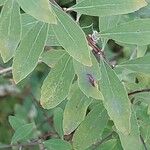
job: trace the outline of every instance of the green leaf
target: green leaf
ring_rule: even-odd
[[[103,103],[110,117],[113,121],[117,129],[124,134],[129,134],[130,130],[130,126],[131,106],[129,98],[124,86],[123,85],[119,79],[116,74],[104,60],[101,60],[101,73],[100,88],[102,93],[104,97],[104,99]]]
[[[135,72],[139,72],[143,73],[150,74],[150,55],[146,55],[146,56],[135,59],[133,59],[129,61],[127,61],[118,65],[116,69],[117,69],[121,68],[130,70]]]
[[[42,53],[41,58],[42,62],[46,63],[49,67],[54,68],[54,67],[57,63],[66,53],[67,52],[62,49],[54,50],[52,48],[52,50]]]
[[[70,8],[69,9],[69,10],[73,10],[81,14],[84,14],[94,16],[99,16],[101,17],[115,15],[121,14],[125,14],[133,12],[147,5],[147,2],[144,0],[104,0],[81,0],[81,1],[77,3],[77,4]]]
[[[91,67],[85,66],[82,64],[75,60],[74,60],[73,64],[74,62],[74,68],[76,73],[78,77],[78,84],[82,92],[88,97],[92,97],[96,99],[103,99],[103,97],[101,93],[98,88],[98,84],[97,83],[99,79],[100,81],[100,75],[101,77],[100,72],[99,65],[96,59],[93,54],[91,54],[91,58],[92,62],[93,65]]]
[[[66,13],[55,6],[53,6],[53,8],[57,16],[58,21],[57,25],[54,25],[52,26],[55,34],[59,42],[63,47],[69,54],[70,55],[75,59],[85,65],[90,66],[92,65],[90,57],[90,50],[87,43],[86,38],[84,33],[77,23],[69,16]]]
[[[75,132],[73,138],[73,145],[74,149],[80,150],[84,150],[89,147],[93,144],[101,140],[101,137],[105,127],[106,127],[108,119],[107,113],[105,109],[104,109],[102,105],[97,105],[97,106],[93,108],[89,114],[87,115],[85,119],[78,128]]]
[[[32,28],[24,37],[21,41],[21,42],[17,50],[16,51],[14,58],[13,65],[13,76],[16,83],[20,82],[23,79],[34,70],[34,69],[38,63],[39,56],[40,56],[43,51],[45,42],[46,40],[48,29],[48,24],[43,23],[41,22],[37,22]]]
[[[137,46],[137,58],[142,57],[146,54],[147,49],[147,45],[143,45],[145,46]]]
[[[52,10],[51,6],[48,0],[37,0],[39,1],[35,0],[17,0],[22,9],[28,14],[32,16],[40,21],[41,21],[51,24],[56,24],[57,22],[56,18],[53,11]]]
[[[150,23],[150,19],[139,19],[131,21],[124,23],[123,23],[115,27],[100,33],[102,37],[103,38],[112,39],[122,43],[132,44],[141,45],[146,45],[150,43],[150,28],[149,30]]]
[[[39,20],[37,20],[33,17],[25,13],[24,12],[21,16],[22,30],[22,39],[24,37],[27,32],[28,34],[28,31],[32,29],[38,21]]]
[[[100,17],[99,20],[99,28],[101,32],[112,28],[117,26],[120,20],[121,16],[122,15],[114,15],[116,16],[112,16]]]
[[[84,119],[86,114],[87,109],[91,102],[91,99],[86,97],[80,90],[79,87],[78,89],[74,91],[71,97],[68,101],[65,108],[64,112],[63,121],[63,126],[64,134],[67,135],[74,131],[78,126]]]
[[[16,49],[19,43],[21,36],[21,24],[20,9],[18,3],[17,4],[16,0],[7,0],[4,5],[1,12],[0,19],[0,52],[4,62],[6,62],[10,60],[13,56]]]
[[[58,139],[51,139],[46,141],[45,140],[44,145],[47,149],[48,150],[72,150],[72,147],[70,143],[66,141]]]
[[[117,139],[111,139],[101,144],[100,143],[100,147],[99,145],[95,150],[122,150],[122,148],[120,144]],[[132,147],[132,146],[131,145],[131,147]]]
[[[9,116],[8,120],[9,118],[9,122],[13,129],[16,130],[20,127],[24,125],[25,123],[26,122],[18,117],[14,116]]]
[[[58,62],[55,66],[50,72],[46,79],[45,80],[42,87],[41,94],[41,105],[46,109],[50,109],[55,107],[59,104],[67,97],[70,87],[71,84],[75,74],[74,72],[72,58],[67,54],[65,54]]]
[[[122,146],[124,150],[142,150],[143,148],[142,142],[141,142],[140,138],[140,134],[138,125],[136,117],[134,112],[132,112],[131,119],[131,128],[130,133],[129,135],[125,135],[120,132],[118,132],[121,142]]]
[[[56,131],[59,135],[61,138],[62,140],[63,138],[63,134],[64,136],[63,129],[63,109],[59,107],[54,110],[54,115],[53,119],[54,123],[54,127]]]
[[[29,123],[31,124],[26,124],[17,129],[14,134],[12,138],[11,144],[12,143],[17,143],[18,141],[26,139],[31,133],[33,131],[34,127],[34,123]]]
[[[49,26],[48,37],[47,38],[46,45],[49,46],[61,46],[57,39],[53,30],[52,26]]]
[[[2,6],[6,0],[0,0],[0,6]]]

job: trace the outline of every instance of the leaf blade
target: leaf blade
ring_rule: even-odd
[[[40,22],[39,22],[35,24],[31,29],[24,37],[21,42],[17,50],[16,51],[13,62],[13,77],[16,83],[20,82],[23,79],[30,73],[33,71],[36,66],[38,62],[39,57],[41,54],[43,50],[47,35],[48,27],[48,25],[44,23]]]
[[[119,131],[125,134],[129,134],[130,130],[130,125],[131,107],[130,101],[129,99],[126,91],[124,87],[119,79],[115,73],[109,66],[108,64],[103,61],[105,60],[101,60],[101,75],[102,77],[100,83],[100,88],[102,93],[104,97],[104,99],[103,103],[111,119],[113,120],[116,127]]]
[[[0,52],[4,62],[6,62],[10,60],[13,56],[16,49],[19,43],[21,36],[21,22],[20,9],[18,3],[14,0],[8,0],[6,1],[5,1],[0,17],[1,22],[0,23]]]
[[[53,11],[52,10],[51,6],[48,0],[25,0],[27,1],[21,0],[17,0],[22,9],[28,14],[32,16],[40,21],[42,21],[46,23],[52,24],[56,24],[57,22],[56,18]]]

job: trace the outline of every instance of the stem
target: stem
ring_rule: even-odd
[[[141,134],[140,137],[140,138],[143,144],[145,150],[148,150],[143,138]]]
[[[128,93],[128,97],[129,96],[140,93],[146,92],[150,92],[150,89],[141,89],[143,90],[139,90]]]
[[[12,71],[12,67],[8,67],[10,68],[5,68],[0,70],[0,75],[6,74],[7,73],[11,71]]]

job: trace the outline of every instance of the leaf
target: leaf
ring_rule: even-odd
[[[75,59],[85,65],[89,66],[93,65],[91,63],[90,54],[90,50],[87,43],[85,35],[81,28],[79,27],[75,21],[73,21],[71,17],[66,14],[66,13],[55,6],[53,6],[54,12],[56,13],[58,21],[57,25],[53,25],[52,27],[56,36],[58,41],[69,54],[70,55]]]
[[[58,139],[49,139],[51,140],[44,141],[44,145],[47,149],[48,150],[72,150],[72,147],[70,143],[66,141]]]
[[[77,61],[75,59],[74,62],[73,61],[75,71],[78,77],[78,84],[82,92],[88,97],[92,97],[96,99],[103,99],[103,97],[101,93],[98,88],[98,84],[97,83],[100,78],[101,75],[98,62],[97,61],[93,54],[91,54],[91,58],[92,62],[93,65],[91,67],[85,66]]]
[[[115,15],[121,14],[125,14],[133,12],[147,5],[147,2],[144,0],[111,0],[104,0],[106,1],[100,0],[81,0],[81,1],[77,3],[77,4],[70,8],[69,9],[69,10],[73,10],[81,14],[89,15],[93,16],[97,16],[101,17]]]
[[[112,16],[100,17],[99,20],[99,28],[101,32],[112,28],[117,26],[120,20],[121,16],[122,15],[114,15],[116,16]]]
[[[61,46],[57,39],[53,30],[52,26],[49,26],[48,37],[47,38],[46,45],[49,46]]]
[[[134,112],[132,112],[131,119],[131,130],[129,135],[125,135],[119,132],[118,132],[121,142],[122,146],[124,150],[142,150],[143,148],[142,142],[141,142],[140,138],[140,134],[138,125],[136,117]]]
[[[54,68],[57,63],[66,53],[67,52],[62,49],[57,49],[59,50],[52,50],[42,53],[41,58],[42,62],[46,63],[49,67]]]
[[[146,54],[147,50],[147,45],[143,45],[145,46],[137,46],[137,58],[142,57]]]
[[[102,93],[104,97],[104,99],[103,103],[108,113],[108,114],[113,121],[117,129],[124,134],[129,134],[130,130],[130,124],[131,108],[130,99],[129,101],[128,95],[125,89],[125,88],[119,79],[116,74],[109,66],[104,60],[101,60],[101,73],[100,88]]]
[[[111,139],[101,144],[100,143],[100,147],[99,145],[95,150],[122,150],[122,148],[120,144],[117,139]]]
[[[33,17],[25,13],[21,15],[22,21],[22,36],[23,38],[25,34],[39,21],[37,20]],[[51,26],[49,24],[49,28],[47,37],[46,46],[60,46],[60,44],[59,44],[57,39],[55,35]]]
[[[74,149],[80,150],[84,150],[89,147],[93,144],[101,140],[101,137],[105,127],[106,127],[108,119],[107,113],[103,106],[98,105],[92,109],[90,113],[86,116],[85,120],[84,120],[75,132],[73,138],[73,145]]]
[[[149,30],[150,23],[150,19],[139,19],[131,21],[124,23],[123,23],[115,27],[100,33],[102,37],[103,38],[112,39],[122,43],[132,44],[141,45],[148,45],[150,42],[150,28]]]
[[[29,136],[33,130],[34,128],[34,123],[29,123],[31,124],[26,124],[17,129],[14,134],[12,138],[11,144],[12,142],[13,144],[19,142],[17,141],[23,140]]]
[[[32,29],[38,21],[39,20],[37,20],[33,17],[25,13],[21,15],[22,30],[22,39],[24,37],[27,32],[28,34],[28,31]]]
[[[130,70],[135,72],[139,72],[143,73],[150,74],[150,68],[149,70],[150,66],[150,55],[146,55],[146,56],[135,59],[130,60],[120,64],[117,66],[116,65],[116,69],[117,69],[121,68]]]
[[[2,6],[6,0],[0,0],[0,6]]]
[[[21,23],[20,10],[19,6],[15,0],[6,0],[6,1],[2,9],[0,17],[0,51],[2,57],[4,62],[6,62],[10,60],[13,56],[16,49],[20,41],[21,35]]]
[[[46,109],[50,109],[55,107],[59,104],[67,97],[70,87],[71,84],[75,74],[74,72],[72,58],[67,54],[65,54],[58,62],[55,66],[50,72],[44,82],[42,86],[41,93],[41,105]]]
[[[44,23],[40,22],[37,22],[32,28],[24,37],[21,42],[17,50],[16,51],[14,58],[13,65],[13,76],[16,83],[20,82],[23,79],[34,70],[34,69],[38,63],[39,56],[40,56],[43,51],[44,45],[46,40],[48,28],[48,25]]]
[[[48,0],[37,0],[39,1],[35,0],[17,0],[22,9],[28,14],[32,16],[37,19],[37,20],[42,21],[46,23],[52,24],[56,24],[57,22],[54,12],[53,12],[50,4]]]
[[[78,126],[84,119],[87,111],[87,109],[91,102],[91,99],[86,97],[80,90],[79,88],[73,92],[72,96],[68,101],[65,108],[64,112],[63,121],[63,126],[64,134],[67,135],[74,131]]]
[[[25,121],[19,118],[20,117],[13,116],[9,116],[9,122],[13,129],[16,130],[20,127],[24,125],[25,125]]]
[[[64,136],[63,129],[63,109],[59,107],[54,110],[54,115],[53,119],[54,123],[54,127],[56,131],[59,135],[61,138],[62,140],[63,138],[63,134]]]

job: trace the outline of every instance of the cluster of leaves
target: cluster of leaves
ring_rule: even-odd
[[[149,134],[150,130],[150,93],[148,93],[150,86],[150,57],[149,53],[150,35],[150,5],[148,0],[75,0],[63,0],[59,2],[44,0],[0,0],[1,11],[0,16],[0,52],[2,59],[5,63],[12,64],[12,73],[14,82],[21,88],[27,80],[30,81],[32,86],[30,94],[27,96],[22,105],[18,104],[15,107],[14,116],[9,116],[9,122],[15,131],[11,141],[11,147],[17,148],[38,145],[35,149],[42,149],[42,147],[52,150],[69,150],[73,149],[78,150],[103,150],[107,149],[118,150],[145,150],[150,149],[150,138]],[[118,51],[116,56],[111,50],[114,44],[121,47]],[[38,71],[42,69],[42,75],[34,75],[35,68],[42,65]],[[99,26],[89,25],[90,23],[97,22],[98,19]],[[9,145],[1,145],[2,148],[9,148]],[[41,136],[41,133],[50,133],[47,135]],[[40,77],[40,84],[34,83],[35,80],[39,82]],[[44,125],[45,119],[49,122]],[[48,66],[40,64],[44,62]],[[19,144],[22,142],[28,142],[24,144]],[[60,8],[64,6],[68,8]],[[123,56],[117,55],[121,53]],[[50,70],[48,74],[46,70]],[[51,116],[53,119],[51,124]]]

